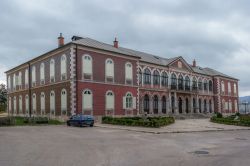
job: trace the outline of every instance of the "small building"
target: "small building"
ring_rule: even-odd
[[[114,116],[120,116],[127,115],[131,116],[144,114],[161,115],[190,114],[207,114],[215,112],[220,112],[224,114],[231,114],[238,111],[238,79],[232,77],[217,71],[214,69],[201,67],[197,65],[195,59],[191,65],[182,57],[165,58],[150,54],[126,48],[120,47],[118,41],[115,39],[112,45],[104,43],[88,38],[73,36],[71,42],[64,44],[64,39],[61,34],[58,38],[58,47],[48,52],[18,66],[6,71],[8,92],[8,114],[15,116],[48,116],[52,118],[66,118],[73,114],[90,114],[96,116],[101,116],[105,115]]]

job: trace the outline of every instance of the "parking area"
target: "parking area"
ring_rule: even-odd
[[[25,126],[21,127],[0,127],[0,166],[7,166],[67,166],[71,165],[78,166],[107,166],[111,165],[118,166],[128,166],[135,165],[152,166],[181,165],[190,166],[196,165],[245,166],[250,164],[250,132],[246,130],[211,132],[177,133],[154,134],[115,129],[95,127],[92,128],[88,127],[79,128],[75,127],[59,126]]]

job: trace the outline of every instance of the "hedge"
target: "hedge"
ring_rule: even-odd
[[[134,126],[151,127],[159,128],[159,127],[171,124],[175,122],[174,118],[172,117],[149,117],[145,118],[139,117],[122,117],[118,118],[106,116],[102,118],[102,123],[107,124],[119,125]]]
[[[244,126],[249,126],[250,128],[250,116],[248,115],[239,115],[237,120],[236,116],[238,115],[232,115],[228,117],[220,117],[222,118],[214,116],[210,118],[212,119],[209,119],[213,122],[223,124],[233,125]]]

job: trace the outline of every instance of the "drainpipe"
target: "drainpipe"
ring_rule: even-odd
[[[76,57],[75,62],[76,63],[75,68],[76,76],[75,76],[76,90],[75,89],[76,95],[76,114],[78,111],[78,91],[77,93],[78,87],[78,72],[77,74],[78,70],[78,66],[77,68],[78,64],[78,51],[77,53],[78,48],[77,44],[75,44],[76,48],[75,46],[75,53]]]

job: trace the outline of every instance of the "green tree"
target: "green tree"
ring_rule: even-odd
[[[5,111],[6,110],[7,100],[7,92],[6,85],[4,84],[0,84],[0,111]]]

